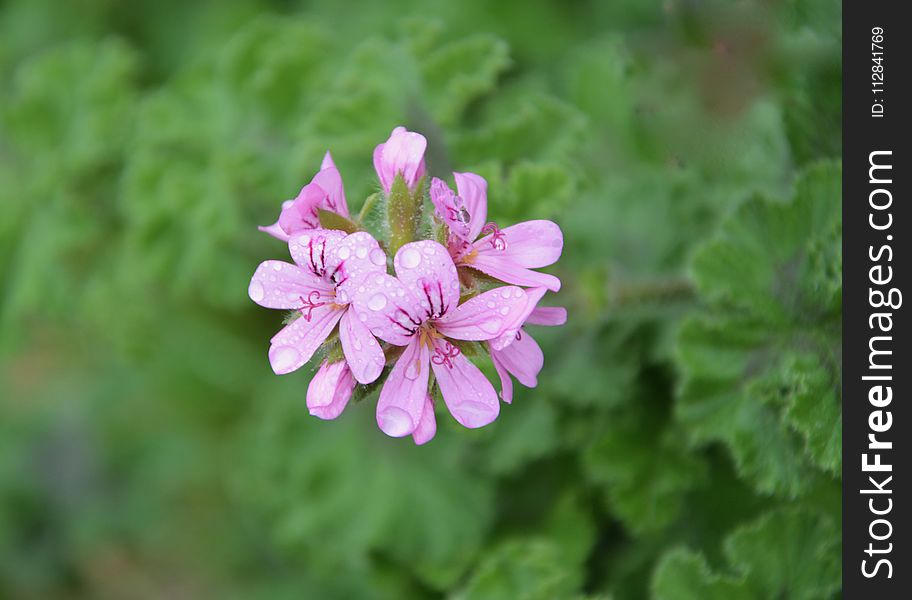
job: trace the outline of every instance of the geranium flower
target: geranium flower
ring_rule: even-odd
[[[320,228],[319,209],[334,212],[346,218],[351,218],[346,201],[341,176],[332,159],[331,154],[327,152],[322,162],[321,169],[308,184],[303,187],[295,199],[284,201],[277,223],[257,228],[283,241],[287,241],[297,233]]]
[[[558,260],[562,251],[563,239],[561,230],[555,223],[545,220],[527,221],[502,229],[492,222],[487,222],[487,183],[481,176],[471,173],[453,173],[459,195],[454,193],[444,181],[434,178],[431,183],[430,194],[437,215],[449,228],[447,247],[457,267],[474,269],[507,283],[531,287],[543,287],[556,292],[561,284],[557,277],[532,270],[550,265]]]
[[[339,361],[332,363],[325,361],[312,379],[307,391],[306,402],[310,414],[325,420],[331,420],[336,418],[341,414],[351,397],[355,386],[355,379],[346,361]]]
[[[500,344],[489,343],[489,349],[493,364],[501,380],[501,396],[506,403],[512,403],[513,384],[510,375],[514,376],[522,385],[531,388],[537,387],[537,377],[544,364],[544,356],[540,347],[530,334],[525,331],[525,325],[534,325],[557,326],[566,323],[567,314],[566,309],[559,307],[536,307],[546,291],[545,287],[526,290],[529,299],[526,311],[520,318],[524,325],[512,334],[514,338],[511,344],[498,343]]]
[[[427,144],[426,138],[420,134],[408,131],[402,126],[394,128],[387,142],[379,144],[375,149],[373,156],[374,167],[385,193],[389,193],[396,176],[401,174],[410,191],[414,192],[416,184],[424,175],[426,170],[424,156]]]
[[[370,383],[379,376],[385,364],[384,354],[377,341],[361,321],[349,310],[353,291],[363,277],[386,272],[386,256],[375,239],[366,232],[359,232],[349,235],[339,231],[317,229],[296,235],[289,240],[289,249],[295,264],[272,260],[261,263],[252,278],[248,291],[250,298],[261,306],[278,309],[293,309],[301,314],[272,338],[268,357],[276,374],[289,373],[299,368],[309,360],[339,323],[339,336],[346,361],[355,379],[361,383]]]
[[[455,265],[444,247],[433,241],[419,241],[406,244],[397,252],[394,261],[396,277],[380,273],[364,277],[354,296],[354,304],[358,317],[375,336],[391,344],[404,348],[381,390],[377,406],[377,420],[381,430],[394,438],[412,434],[427,423],[432,409],[427,397],[429,374],[432,368],[447,408],[459,423],[470,428],[480,427],[493,421],[499,415],[499,403],[495,389],[477,367],[463,356],[455,340],[478,341],[492,340],[507,332],[517,330],[527,305],[527,296],[520,287],[504,286],[481,294],[459,305],[460,287]]]

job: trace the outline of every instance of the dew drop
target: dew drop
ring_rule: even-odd
[[[366,257],[368,252],[368,248],[364,245],[360,245],[355,249],[355,253],[358,258],[362,259]]]
[[[381,293],[377,293],[371,297],[368,301],[367,305],[371,310],[378,311],[384,308],[387,303],[387,299],[385,295]]]
[[[414,248],[409,247],[402,251],[400,258],[400,262],[401,266],[408,269],[412,269],[418,266],[421,261],[421,254]]]
[[[486,305],[487,305],[487,308],[492,309],[494,309],[496,306],[495,302],[491,301],[488,301]]]
[[[409,415],[402,409],[395,407],[389,407],[377,414],[378,424],[383,432],[392,437],[400,437],[410,434],[414,429],[414,425]]]
[[[277,272],[282,270],[282,263],[278,261],[277,261],[273,263],[273,267],[276,272],[277,270]]]
[[[338,251],[338,255],[339,259],[344,260],[348,259],[350,255],[350,250],[348,246],[341,246]]]
[[[500,309],[500,314],[505,316],[510,312],[510,308],[508,307],[504,307]]]
[[[480,328],[484,331],[488,333],[495,334],[499,333],[502,325],[502,320],[495,317],[481,323]]]
[[[271,349],[269,355],[272,368],[278,374],[286,373],[292,370],[296,365],[299,360],[300,356],[298,352],[294,347],[288,346],[279,346]]]
[[[374,248],[370,253],[370,260],[374,265],[379,266],[383,266],[386,262],[386,257],[384,252],[378,248]]]
[[[511,292],[511,290],[506,288],[501,292],[501,296],[506,299],[510,298]]]
[[[414,380],[418,377],[419,371],[419,364],[418,360],[414,360],[407,368],[405,373],[405,377],[410,380]]]
[[[248,289],[249,297],[255,302],[259,302],[264,298],[265,292],[263,285],[258,281],[251,281]]]

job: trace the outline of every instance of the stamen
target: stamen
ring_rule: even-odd
[[[299,296],[302,303],[302,306],[297,310],[301,311],[303,317],[305,321],[310,322],[312,318],[312,313],[314,309],[328,304],[328,302],[316,302],[320,297],[320,292],[314,290],[309,293],[306,301],[303,296]]]
[[[450,359],[457,357],[460,353],[459,349],[448,341],[446,341],[443,351],[439,347],[435,347],[435,352],[431,359],[432,363],[439,365],[444,365],[452,370],[453,365]]]
[[[494,249],[499,251],[503,251],[507,249],[508,245],[505,234],[501,231],[495,223],[489,222],[482,228],[481,233],[483,235],[492,234],[491,244]]]

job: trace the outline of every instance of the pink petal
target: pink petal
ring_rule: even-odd
[[[324,192],[317,205],[318,208],[335,212],[347,218],[350,216],[345,197],[343,182],[340,173],[332,162],[332,160],[328,152],[323,162],[323,168],[314,177],[311,183],[319,187]],[[329,163],[327,167],[327,158]]]
[[[424,410],[429,376],[428,362],[429,354],[427,346],[414,339],[406,348],[391,371],[381,391],[376,410],[378,425],[383,432],[392,437],[401,437],[413,433],[419,425]]]
[[[567,310],[562,307],[536,307],[526,320],[526,324],[546,326],[559,326],[565,324],[567,320]]]
[[[510,258],[478,253],[467,266],[478,270],[503,282],[526,287],[544,287],[551,291],[556,292],[560,290],[561,284],[560,279],[553,275],[536,271],[518,266]]]
[[[498,359],[495,352],[491,351],[491,356],[492,362],[501,381],[502,390],[500,395],[503,400],[508,403],[512,403],[513,387],[512,380],[509,375],[509,373]]]
[[[498,337],[505,331],[519,326],[519,320],[527,304],[527,298],[522,289],[512,286],[504,286],[481,294],[467,301],[435,322],[436,329],[442,334],[455,339],[466,340],[490,340]]]
[[[469,215],[469,233],[466,239],[471,241],[476,239],[485,225],[487,214],[487,181],[479,175],[472,173],[459,173],[453,172],[458,192]]]
[[[436,318],[455,308],[459,299],[459,283],[455,265],[446,248],[434,241],[424,240],[403,245],[395,255],[394,264],[397,277],[421,304],[424,314],[429,318]]]
[[[464,206],[462,199],[455,195],[445,182],[437,178],[433,178],[430,187],[430,197],[435,209],[436,215],[447,225],[450,232],[462,240],[470,242],[474,240],[474,237],[469,238],[470,230],[470,219],[468,210]]]
[[[492,358],[496,356],[496,360],[523,385],[530,388],[537,386],[537,376],[543,366],[544,360],[543,351],[528,332],[521,331],[514,342],[502,350],[491,349]]]
[[[379,377],[385,364],[385,356],[379,344],[364,324],[358,319],[353,310],[348,309],[340,321],[339,336],[345,358],[354,377],[359,383],[366,384],[373,382]]]
[[[269,352],[269,359],[275,374],[285,374],[296,370],[305,364],[312,356],[329,335],[344,313],[331,305],[326,305],[314,309],[310,314],[310,321],[303,315],[284,328],[271,339],[271,346]]]
[[[249,297],[255,302],[261,306],[278,309],[293,309],[301,307],[304,302],[315,291],[320,298],[331,299],[333,295],[333,287],[308,271],[296,265],[280,261],[269,260],[260,264],[254,274],[248,288]]]
[[[461,354],[452,352],[456,348],[447,341],[438,338],[434,340],[434,354],[430,362],[445,402],[450,412],[459,423],[468,428],[477,428],[488,424],[495,420],[499,413],[499,403],[496,391],[480,370]]]
[[[425,314],[419,302],[399,280],[384,273],[380,273],[363,277],[354,290],[352,306],[357,317],[370,331],[375,336],[393,345],[404,346],[410,344],[418,334],[414,333],[425,320]]]
[[[332,364],[324,362],[311,381],[306,394],[306,403],[311,415],[326,420],[336,419],[342,412],[350,399],[355,386],[355,382],[349,369],[343,360]]]
[[[289,238],[288,234],[280,227],[281,213],[289,209],[293,204],[295,200],[284,200],[281,206],[280,217],[276,222],[267,226],[258,226],[258,230],[262,231],[282,241],[287,242]]]
[[[347,236],[344,232],[324,229],[313,229],[298,233],[289,239],[289,251],[295,263],[308,270],[316,276],[328,280],[332,273],[328,268],[329,260],[336,245]]]
[[[302,188],[288,209],[281,212],[278,223],[285,232],[290,235],[320,227],[317,209],[323,202],[326,196],[325,191],[318,185],[310,183]]]
[[[511,344],[515,340],[520,329],[543,296],[548,292],[546,288],[540,287],[525,290],[527,301],[526,305],[523,310],[516,318],[512,326],[506,328],[502,334],[490,342],[491,347],[497,350],[502,349]]]
[[[386,273],[387,257],[377,241],[367,232],[356,232],[345,237],[334,244],[326,259],[326,273],[337,284],[337,302],[342,304],[350,302],[354,295],[356,287],[364,276],[379,273]]]
[[[415,445],[422,445],[433,439],[436,433],[436,422],[434,405],[430,395],[426,395],[424,408],[418,425],[412,434]]]
[[[388,194],[397,174],[401,173],[408,187],[412,190],[417,182],[425,173],[424,153],[427,145],[426,139],[420,134],[408,131],[403,127],[398,127],[393,130],[389,139],[384,143],[377,146],[374,152],[374,167],[384,189]]]
[[[332,168],[333,169],[337,168],[329,151],[328,150],[325,154],[321,163],[321,171]]]
[[[562,252],[563,240],[561,229],[554,223],[546,220],[535,220],[520,223],[500,230],[506,245],[503,249],[495,248],[493,233],[476,241],[474,245],[480,256],[490,256],[508,260],[517,267],[532,268],[538,268],[550,265],[558,260]]]

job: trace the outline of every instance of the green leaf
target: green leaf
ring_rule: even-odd
[[[703,556],[683,548],[670,551],[663,557],[654,574],[652,582],[652,597],[657,600],[760,600],[758,596],[754,595],[741,579],[720,576],[712,573]]]
[[[841,209],[839,201],[840,170],[831,164],[819,164],[806,171],[795,186],[795,197],[789,202],[776,202],[755,198],[742,205],[723,226],[718,235],[696,252],[692,272],[709,311],[685,319],[678,336],[677,357],[683,377],[676,413],[697,443],[721,441],[727,445],[740,471],[752,479],[758,491],[795,497],[811,489],[820,475],[818,469],[838,473],[839,375],[841,288],[834,273],[841,262],[838,232]]]
[[[454,595],[454,600],[547,600],[571,596],[577,591],[581,582],[581,573],[566,568],[558,546],[545,540],[518,540],[505,543],[492,551],[485,557],[462,590]]]

